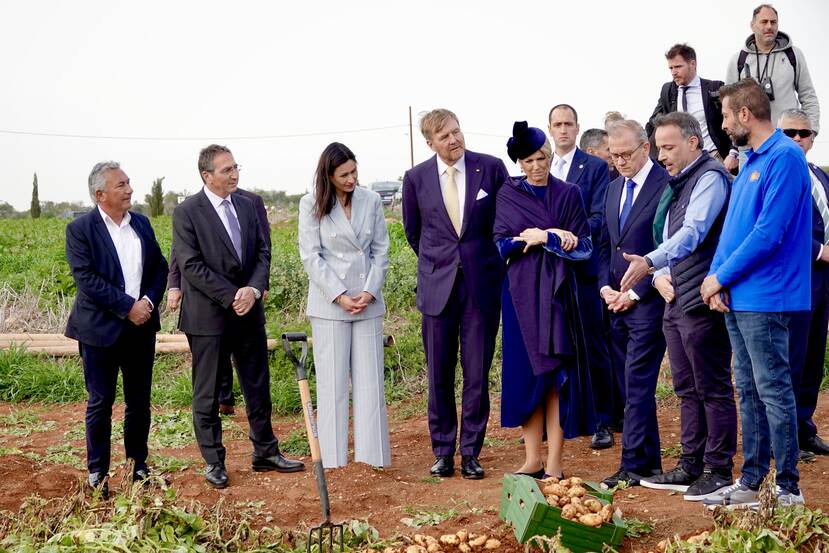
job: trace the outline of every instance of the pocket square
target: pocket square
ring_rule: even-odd
[[[485,190],[481,189],[480,189],[476,197],[476,200],[480,200],[488,196],[488,194]]]

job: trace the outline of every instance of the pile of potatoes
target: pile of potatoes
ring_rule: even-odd
[[[561,508],[561,517],[567,520],[575,521],[590,527],[599,527],[605,522],[610,522],[613,515],[613,509],[612,504],[603,505],[598,499],[588,495],[581,478],[573,477],[560,480],[554,477],[541,480],[541,489],[548,502],[552,506]]]
[[[437,538],[427,535],[416,534],[413,538],[414,543],[406,548],[404,553],[438,553],[456,551],[467,553],[496,550],[501,547],[501,542],[497,539],[491,538],[485,534],[479,534],[471,533],[465,530],[461,530],[454,534],[446,534]]]

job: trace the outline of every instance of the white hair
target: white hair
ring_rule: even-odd
[[[96,164],[95,165],[89,175],[88,182],[89,193],[93,203],[93,205],[97,204],[96,191],[105,191],[106,183],[106,172],[120,169],[120,163],[113,161],[104,161]]]

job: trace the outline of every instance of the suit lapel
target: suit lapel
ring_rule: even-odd
[[[339,201],[335,199],[334,205],[329,215],[332,221],[340,230],[355,246],[359,248],[359,244],[355,233],[354,228],[349,220],[346,216],[345,212]],[[352,221],[355,217],[356,191],[352,196],[351,206],[352,212]]]
[[[482,180],[482,169],[480,165],[479,160],[474,154],[467,151],[465,154],[465,202],[461,230],[459,237],[463,235],[468,226]]]
[[[231,241],[228,233],[221,219],[210,201],[202,189],[199,205],[204,217],[211,222],[211,226],[217,229],[216,233],[219,237],[220,241],[224,244],[233,257],[238,260],[238,257]]]
[[[359,244],[357,236],[358,230],[362,228],[367,211],[366,206],[367,199],[366,195],[361,192],[365,192],[358,187],[356,187],[352,197],[352,210],[350,226],[355,239],[355,243],[359,248]]]
[[[250,252],[254,251],[255,245],[255,237],[249,231],[251,228],[249,217],[249,211],[241,207],[238,198],[242,195],[235,194],[231,194],[231,200],[235,209],[240,228],[241,251],[244,259],[248,258]]]
[[[606,216],[608,232],[611,238],[611,242],[618,243],[619,239],[619,211],[621,204],[621,196],[622,184],[625,178],[621,177],[611,182],[607,195],[607,203],[606,201],[607,211]]]
[[[566,181],[574,184],[578,184],[580,180],[584,170],[586,159],[586,154],[577,148],[574,155],[569,171],[565,179]]]
[[[700,87],[702,99],[703,108],[706,122],[710,120],[710,102],[709,91],[710,81],[704,79],[700,79]]]
[[[658,199],[660,195],[656,190],[659,186],[657,172],[659,167],[655,163],[634,202],[626,222],[625,228],[620,230],[620,240],[624,237],[633,224],[636,219],[650,203]]]
[[[118,273],[121,277],[121,282],[125,281],[121,266],[114,243],[111,237],[104,221],[97,206],[96,206],[90,216],[92,217],[93,225],[106,249],[110,255]]]

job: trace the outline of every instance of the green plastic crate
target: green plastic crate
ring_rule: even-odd
[[[606,523],[599,527],[595,528],[561,518],[561,509],[549,506],[536,481],[532,477],[506,474],[503,481],[500,516],[508,525],[512,526],[517,540],[521,543],[525,543],[534,536],[539,535],[553,537],[561,528],[561,543],[575,553],[588,552],[601,552],[605,543],[615,548],[620,545],[626,531],[625,523],[614,513],[612,524]],[[607,493],[596,486],[587,485],[588,493],[596,497],[604,504],[608,502]]]

